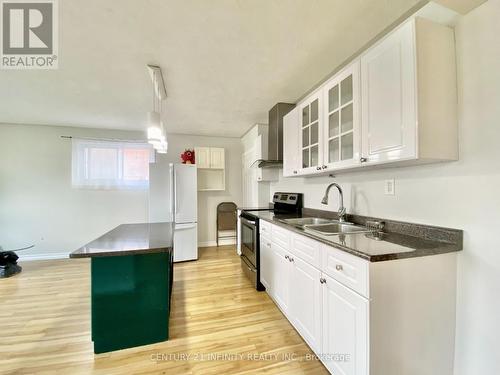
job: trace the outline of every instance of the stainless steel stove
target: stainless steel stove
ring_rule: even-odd
[[[240,227],[238,231],[240,235],[239,242],[241,246],[241,263],[242,269],[255,286],[257,290],[262,291],[266,289],[260,281],[260,256],[259,219],[257,213],[260,211],[272,211],[276,214],[300,214],[303,206],[303,197],[301,193],[290,193],[276,192],[273,197],[273,208],[243,209],[240,214]]]

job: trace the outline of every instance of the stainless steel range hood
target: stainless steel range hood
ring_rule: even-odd
[[[268,159],[259,159],[254,164],[261,168],[280,168],[283,164],[283,117],[295,107],[295,104],[285,103],[277,103],[269,112],[269,120],[268,149]]]

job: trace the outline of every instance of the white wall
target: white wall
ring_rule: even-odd
[[[500,0],[491,0],[462,18],[456,29],[458,69],[460,125],[460,162],[405,168],[393,168],[376,171],[366,171],[340,175],[334,180],[344,187],[346,197],[345,201],[348,212],[455,228],[464,229],[464,251],[459,254],[458,277],[457,324],[455,375],[499,374],[500,370],[498,355],[500,344],[500,332],[497,321],[500,314],[500,248],[498,234],[500,226],[500,121],[500,44],[497,39],[500,34]],[[320,201],[326,187],[332,178],[284,178],[271,186],[271,191],[295,191],[305,193],[305,207],[324,209]],[[396,196],[384,196],[384,179],[396,179]],[[327,209],[336,210],[338,203],[336,192],[332,189],[330,203]]]
[[[59,138],[64,135],[86,137],[129,139],[144,139],[144,132],[136,132],[67,127],[0,124],[0,245],[7,249],[35,243],[35,248],[19,253],[24,258],[37,258],[62,257],[84,244],[122,223],[148,222],[148,191],[89,190],[71,188],[71,140]],[[216,205],[223,201],[233,201],[240,205],[241,197],[241,160],[242,148],[239,138],[208,137],[170,134],[169,139],[169,151],[167,155],[158,155],[159,163],[180,162],[180,154],[186,148],[197,146],[225,147],[226,153],[226,190],[222,192],[199,192],[198,207],[199,216],[198,237],[201,245],[211,245],[215,243]]]
[[[138,132],[46,126],[10,125],[0,124],[0,246],[7,248],[32,244],[36,247],[18,254],[22,256],[49,257],[64,256],[84,244],[122,223],[143,222],[147,220],[148,191],[86,190],[71,188],[71,140],[59,138],[63,135],[127,139],[140,139],[144,137],[144,132]]]
[[[198,192],[198,242],[200,246],[214,246],[216,239],[216,207],[221,202],[228,201],[235,202],[238,206],[241,202],[242,196],[242,174],[241,169],[242,146],[239,138],[212,137],[175,134],[168,134],[168,153],[165,155],[157,155],[157,163],[160,168],[167,170],[168,163],[181,163],[180,155],[185,149],[190,148],[192,149],[197,146],[214,147],[221,147],[225,149],[226,174],[226,187],[225,191],[206,191]]]

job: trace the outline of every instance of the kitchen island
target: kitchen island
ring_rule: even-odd
[[[123,224],[71,253],[69,258],[91,258],[91,328],[95,354],[101,353],[164,341],[168,339],[169,316],[173,274],[173,223],[145,223],[143,224]]]

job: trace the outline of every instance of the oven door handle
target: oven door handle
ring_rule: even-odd
[[[241,255],[241,257],[246,266],[249,270],[250,271],[254,273],[256,273],[256,269],[255,269],[249,265],[249,261],[247,259],[244,255]]]
[[[256,225],[256,221],[251,221],[245,218],[240,216],[241,219],[244,224],[255,226]]]

